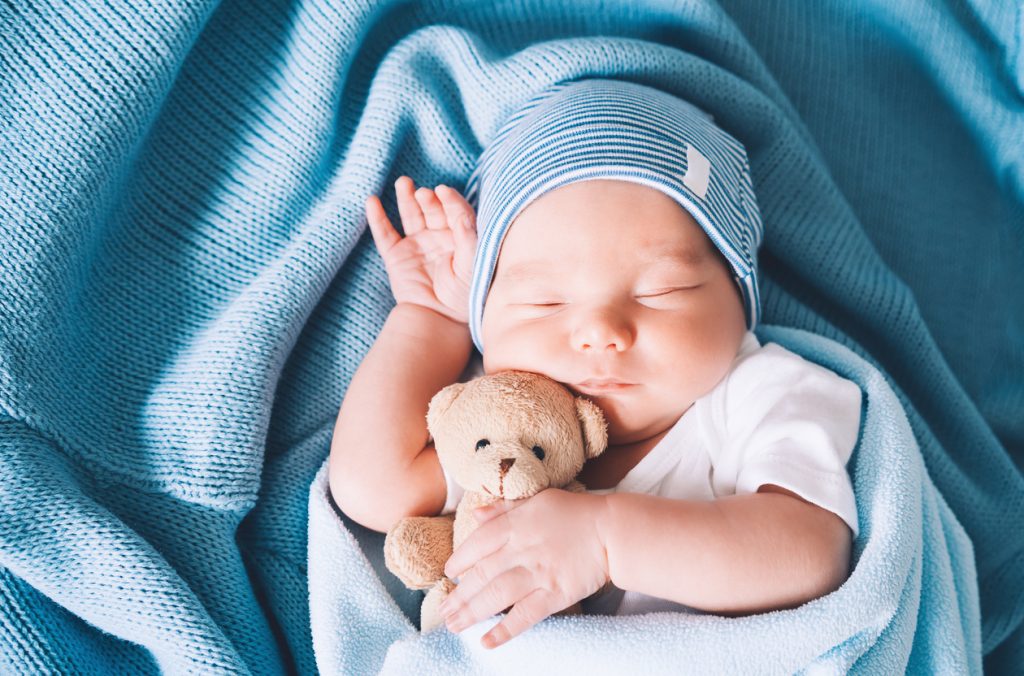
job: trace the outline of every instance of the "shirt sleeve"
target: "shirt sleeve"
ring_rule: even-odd
[[[465,491],[453,478],[447,471],[442,462],[441,466],[447,488],[446,499],[440,515],[446,515],[454,512]],[[482,362],[482,356],[478,351],[474,350],[471,355],[466,367],[459,378],[458,382],[466,382],[484,374]]]
[[[856,384],[772,342],[736,363],[716,407],[724,434],[719,441],[717,457],[712,457],[714,494],[751,494],[764,484],[774,484],[792,491],[806,500],[836,514],[846,522],[855,536],[859,533],[857,513],[852,483],[846,468],[857,441],[861,417],[861,390]]]
[[[447,491],[447,496],[440,515],[446,515],[454,512],[464,493],[464,489],[457,483],[454,480],[446,470],[442,463],[442,470],[444,475]]]

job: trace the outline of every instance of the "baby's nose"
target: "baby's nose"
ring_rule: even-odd
[[[611,348],[618,352],[624,351],[633,343],[633,330],[628,321],[612,312],[604,310],[591,313],[581,319],[573,331],[572,336],[573,347],[577,350],[590,352],[597,351],[604,351]]]

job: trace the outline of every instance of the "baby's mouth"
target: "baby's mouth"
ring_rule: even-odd
[[[590,395],[597,395],[622,392],[637,385],[616,380],[600,379],[592,379],[577,384],[573,386],[577,391]]]

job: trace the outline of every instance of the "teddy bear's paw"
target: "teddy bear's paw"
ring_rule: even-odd
[[[444,576],[443,571],[444,565],[452,553],[452,531],[453,515],[436,517],[408,517],[399,521],[386,535],[384,549],[386,567],[408,587],[412,589],[428,589]]]
[[[587,492],[585,485],[579,481],[574,479],[564,486],[562,489],[569,492],[582,494]]]
[[[421,632],[429,631],[444,624],[444,620],[438,608],[455,588],[455,584],[448,578],[442,578],[425,595],[421,608]]]

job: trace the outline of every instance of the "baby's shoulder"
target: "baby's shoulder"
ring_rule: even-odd
[[[861,393],[859,386],[829,369],[811,361],[777,343],[768,342],[739,356],[723,381],[719,394],[727,408],[744,408],[757,401],[756,408],[762,408],[784,398],[795,406],[800,401],[812,407],[825,401],[839,400],[846,406],[859,406]]]
[[[818,370],[829,371],[823,367],[804,358],[800,355],[774,342],[767,342],[740,353],[734,362],[729,377],[749,377],[756,375],[769,378],[774,375],[789,376],[798,373]]]

